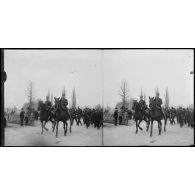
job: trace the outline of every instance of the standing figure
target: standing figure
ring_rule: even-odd
[[[24,118],[25,113],[23,108],[22,107],[20,114],[20,125],[23,126]]]
[[[114,113],[114,122],[115,126],[117,126],[118,116],[118,108],[116,106]]]
[[[123,115],[123,111],[121,106],[121,110],[119,112],[119,125],[123,124],[122,123]]]
[[[25,126],[29,125],[28,124],[28,119],[29,121],[28,116],[27,112],[26,111],[24,119],[25,121]]]

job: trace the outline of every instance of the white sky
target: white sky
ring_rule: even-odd
[[[7,73],[7,80],[5,84],[5,107],[9,107],[16,106],[20,108],[27,100],[25,96],[25,90],[29,81],[35,82],[36,98],[45,99],[48,89],[52,92],[55,97],[60,97],[63,87],[65,87],[69,104],[71,103],[71,96],[73,87],[75,87],[77,99],[77,105],[82,106],[94,106],[98,104],[102,104],[102,97],[104,106],[109,106],[113,107],[121,100],[117,93],[121,83],[125,78],[129,84],[130,96],[138,99],[140,94],[141,89],[146,93],[147,99],[149,95],[154,97],[154,91],[157,86],[159,89],[160,95],[164,100],[164,94],[166,86],[168,86],[171,105],[188,105],[193,103],[193,75],[189,75],[193,68],[193,50],[102,50],[74,50],[5,50],[5,70]],[[103,54],[103,65],[102,62],[102,52]]]
[[[102,102],[102,82],[101,75],[102,77],[101,55],[102,55],[100,50],[9,50],[5,52],[5,70],[7,73],[8,78],[5,84],[5,106],[8,107],[15,105],[20,108],[27,100],[25,96],[25,92],[27,84],[31,81],[35,82],[36,97],[46,100],[45,99],[48,89],[53,93],[54,97],[61,97],[62,93],[62,90],[65,86],[66,92],[66,96],[68,99],[70,105],[73,87],[75,87],[77,99],[77,104],[81,106],[87,106],[85,105],[93,106],[98,104]]]
[[[158,87],[160,93],[160,97],[164,100],[164,95],[166,87],[168,87],[169,93],[170,104],[174,106],[181,105],[188,105],[193,103],[193,77],[190,73],[193,69],[193,50],[150,50],[144,49],[142,50],[108,50],[104,52],[104,70],[104,104],[112,107],[116,105],[115,102],[121,101],[118,95],[118,91],[120,87],[122,81],[125,79],[129,84],[130,96],[134,98],[139,99],[140,94],[141,90],[146,93],[147,101],[149,96],[155,96],[155,88]]]

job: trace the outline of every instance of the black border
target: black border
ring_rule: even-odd
[[[190,50],[190,49],[194,51],[194,66],[195,64],[195,48],[0,48],[1,58],[1,100],[1,127],[0,142],[0,146],[7,147],[195,147],[195,131],[194,134],[194,145],[184,146],[149,146],[145,145],[135,146],[103,146],[105,145],[99,146],[4,146],[4,128],[3,124],[4,108],[4,83],[6,79],[6,72],[4,72],[4,50],[79,50],[77,49],[86,50],[144,50],[148,49],[149,50],[156,50],[165,49],[170,50],[175,49],[173,50],[178,50],[182,49],[183,50]],[[103,127],[102,130],[103,132]]]

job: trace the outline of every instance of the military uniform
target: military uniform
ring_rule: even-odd
[[[62,97],[60,100],[62,109],[66,110],[67,109],[68,101],[66,98]]]
[[[46,100],[45,103],[47,111],[51,111],[50,110],[52,106],[51,102],[48,100]]]
[[[161,105],[163,104],[162,99],[158,97],[155,97],[156,107],[160,109],[161,109]]]
[[[141,99],[139,102],[140,107],[142,111],[144,111],[146,107],[146,105],[145,101]]]
[[[162,99],[157,96],[156,96],[154,100],[155,100],[156,108],[160,110],[162,115],[163,116],[164,116],[163,109],[162,111],[161,105],[163,104]]]
[[[69,116],[70,119],[71,117],[71,116],[68,109],[67,110],[68,100],[64,97],[62,96],[60,100],[62,110],[65,110],[66,111],[68,116]]]

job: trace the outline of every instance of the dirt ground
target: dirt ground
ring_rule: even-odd
[[[85,126],[77,126],[76,124],[72,126],[72,133],[68,132],[66,137],[64,134],[62,123],[60,123],[59,128],[59,135],[57,139],[52,131],[51,123],[49,123],[45,126],[49,129],[48,133],[46,130],[42,135],[41,130],[40,122],[36,122],[34,127],[30,126],[26,126],[22,127],[20,125],[14,124],[9,123],[5,130],[5,146],[102,146],[102,129],[98,130],[91,126],[87,130]],[[106,146],[188,146],[194,144],[194,128],[189,128],[185,125],[181,129],[178,124],[171,126],[173,125],[167,124],[166,130],[167,129],[166,133],[163,130],[161,136],[158,135],[157,123],[154,123],[153,132],[153,138],[150,137],[150,130],[146,133],[146,126],[144,122],[140,125],[143,127],[143,131],[139,130],[137,135],[135,132],[135,125],[132,121],[129,126],[115,126],[112,124],[105,123],[103,130],[103,145]]]
[[[145,122],[142,122],[141,126],[143,129],[143,131],[139,130],[137,135],[136,133],[135,135],[135,124],[134,124],[130,126],[115,126],[111,124],[107,124],[104,128],[103,134],[104,140],[103,144],[106,146],[186,146],[193,145],[194,143],[194,128],[189,128],[185,124],[181,129],[178,124],[174,125],[167,124],[166,128],[166,132],[162,131],[161,135],[159,137],[158,132],[157,124],[158,123],[154,122],[153,131],[153,137],[150,137],[150,128],[148,132],[146,132],[146,126]]]
[[[30,126],[26,126],[22,127],[19,125],[15,124],[11,124],[9,123],[7,127],[5,129],[5,146],[101,146],[102,144],[102,129],[98,130],[92,127],[88,128],[87,130],[85,126],[81,126],[73,125],[72,127],[72,131],[71,133],[68,131],[66,136],[64,136],[64,132],[63,127],[61,122],[59,125],[58,138],[55,137],[55,133],[52,132],[52,128],[51,123],[47,122],[49,123],[45,126],[49,129],[48,133],[46,130],[42,135],[41,132],[41,125],[38,121],[34,127]]]

